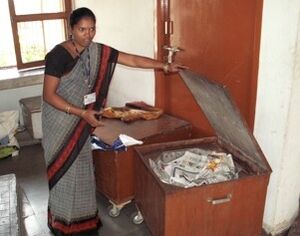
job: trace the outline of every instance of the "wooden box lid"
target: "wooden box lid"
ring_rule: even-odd
[[[237,107],[231,98],[227,89],[222,85],[206,79],[202,76],[188,70],[180,71],[180,75],[194,97],[199,106],[207,118],[213,128],[218,139],[228,145],[232,146],[243,155],[264,169],[268,169],[270,168],[256,140],[247,125],[245,120],[241,115]]]

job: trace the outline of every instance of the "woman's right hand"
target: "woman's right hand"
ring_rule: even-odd
[[[89,110],[83,110],[80,115],[81,118],[85,120],[93,127],[103,126],[103,122],[97,119],[97,117],[99,117],[102,113],[101,111]]]

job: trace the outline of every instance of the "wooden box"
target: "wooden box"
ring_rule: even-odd
[[[134,172],[134,154],[133,147],[129,147],[126,151],[110,151],[106,152],[100,151],[94,151],[94,158],[96,182],[97,191],[105,195],[112,203],[120,206],[134,198],[135,175]],[[191,125],[186,121],[164,114],[159,119],[146,121],[140,120],[130,123],[125,123],[119,120],[107,119],[103,119],[104,126],[96,128],[97,129],[93,133],[106,143],[111,144],[121,134],[125,134],[141,141],[145,144],[178,140],[192,137],[191,136]],[[118,211],[116,208],[116,212],[111,212],[113,217],[118,215]]]
[[[19,103],[21,107],[24,125],[32,137],[32,138],[36,139],[40,139],[42,138],[42,134],[41,113],[41,105],[42,101],[41,96],[34,96],[36,97],[31,97],[20,99]]]
[[[206,80],[193,73],[187,71],[180,74],[184,80],[214,129],[216,136],[147,145],[140,147],[134,147],[137,153],[136,168],[136,189],[135,200],[142,215],[152,234],[156,236],[180,236],[185,235],[198,236],[261,236],[262,223],[267,187],[271,170],[257,142],[247,127],[227,92],[222,86]],[[240,167],[241,171],[238,178],[229,181],[189,188],[182,188],[166,184],[160,181],[149,165],[149,159],[157,159],[162,152],[188,148],[197,147],[212,150],[228,152],[232,154],[235,165]]]

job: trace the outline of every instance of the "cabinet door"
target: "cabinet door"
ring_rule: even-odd
[[[163,45],[172,46],[177,46],[183,50],[176,53],[174,58],[176,62],[179,62],[187,66],[192,70],[212,80],[219,82],[228,88],[234,100],[251,129],[253,130],[256,96],[261,19],[262,9],[262,0],[233,0],[229,1],[219,0],[191,0],[187,1],[177,0],[158,0],[158,56],[162,58],[166,55]],[[157,105],[164,108],[166,112],[178,116],[191,122],[195,127],[195,133],[199,133],[209,135],[213,133],[207,121],[194,100],[193,97],[178,75],[167,75],[165,79],[159,78],[165,76],[160,72],[156,78],[156,99]]]

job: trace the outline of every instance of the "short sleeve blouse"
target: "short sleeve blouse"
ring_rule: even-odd
[[[45,74],[53,76],[60,78],[65,74],[72,70],[72,69],[75,65],[79,57],[73,58],[69,52],[61,45],[57,45],[48,53],[47,54],[45,58]]]
[[[77,62],[79,58],[80,57],[73,58],[71,54],[61,45],[59,44],[54,47],[45,57],[45,74],[57,77],[57,78],[61,78],[64,74],[66,74],[71,71]],[[113,48],[114,53],[117,53],[117,57],[118,57],[119,51]],[[113,59],[113,57],[109,59],[110,63]]]

